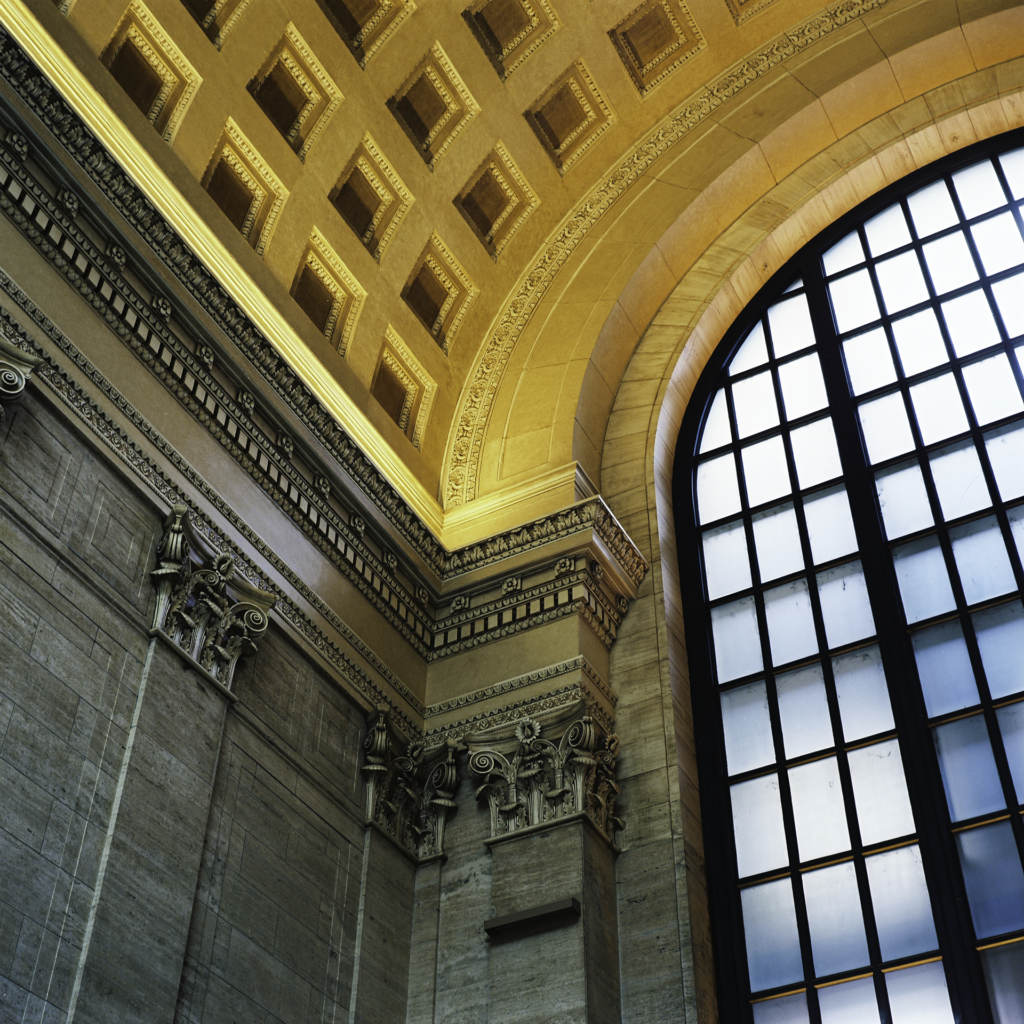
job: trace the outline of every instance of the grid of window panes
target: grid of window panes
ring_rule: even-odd
[[[943,950],[933,911],[936,883],[926,871],[915,818],[934,806],[908,790],[900,732],[920,723],[898,723],[889,698],[892,687],[916,686],[925,709],[935,787],[947,796],[949,840],[968,900],[975,947],[995,1024],[1024,1021],[1024,834],[1020,812],[1024,797],[1024,280],[1024,149],[974,163],[900,199],[825,251],[811,289],[825,295],[835,322],[815,329],[804,281],[798,281],[768,307],[724,368],[704,421],[695,471],[696,510],[728,793],[737,908],[754,1024],[953,1024]],[[874,481],[873,522],[854,521],[836,439],[836,427],[858,437]],[[889,545],[893,585],[886,601],[866,584],[858,543]],[[878,640],[873,608],[902,608],[904,661]],[[843,408],[828,406],[841,389]]]

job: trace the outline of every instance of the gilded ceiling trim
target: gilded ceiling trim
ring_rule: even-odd
[[[862,16],[886,4],[889,0],[844,0],[782,34],[757,53],[736,64],[718,79],[689,98],[622,162],[611,176],[595,188],[562,224],[509,303],[477,363],[460,404],[459,418],[453,428],[444,479],[444,506],[447,511],[477,498],[479,470],[485,433],[493,404],[513,350],[546,292],[574,251],[615,202],[666,152],[738,93],[797,53]]]

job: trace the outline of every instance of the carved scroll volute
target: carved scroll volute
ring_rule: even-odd
[[[23,396],[32,372],[41,361],[40,357],[24,351],[0,336],[0,424],[4,419],[4,407],[18,402]]]
[[[371,821],[376,820],[378,799],[388,771],[388,764],[391,745],[387,724],[387,705],[380,705],[368,720],[366,736],[364,740],[365,762],[362,768],[366,787],[366,820]]]
[[[457,756],[462,747],[458,741],[448,737],[443,748],[443,758],[431,768],[424,789],[424,811],[426,831],[421,841],[421,857],[443,854],[444,834],[447,821],[456,809],[455,797],[459,781]]]

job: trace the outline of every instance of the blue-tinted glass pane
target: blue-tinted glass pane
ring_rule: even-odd
[[[947,622],[912,634],[912,641],[922,689],[929,717],[935,717],[976,704],[980,701],[965,639],[959,622]]]
[[[1024,928],[1024,873],[1009,820],[995,823],[956,833],[957,844],[975,930],[979,938],[1002,934]]]
[[[951,819],[955,821],[972,818],[1005,807],[1005,801],[991,747],[988,731],[983,715],[978,714],[934,728],[934,738]]]
[[[741,899],[748,967],[751,990],[756,992],[803,980],[803,970],[791,879],[787,878],[746,889],[741,892]]]

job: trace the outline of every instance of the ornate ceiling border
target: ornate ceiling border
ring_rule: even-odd
[[[783,33],[763,49],[736,64],[712,84],[695,93],[657,127],[604,182],[597,186],[556,231],[542,255],[523,279],[516,294],[507,305],[475,368],[474,377],[464,391],[457,423],[453,427],[444,479],[444,506],[447,511],[477,498],[479,464],[487,425],[496,394],[515,346],[555,277],[592,228],[614,204],[662,155],[743,89],[805,48],[884,4],[890,0],[844,0]]]

